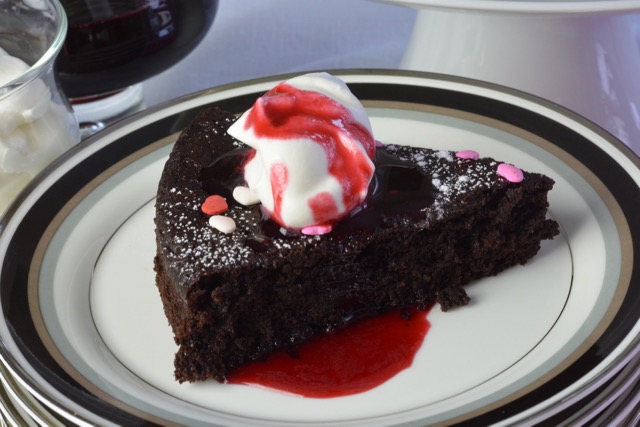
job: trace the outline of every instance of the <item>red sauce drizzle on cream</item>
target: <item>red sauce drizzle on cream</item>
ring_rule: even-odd
[[[327,157],[330,173],[340,182],[343,190],[343,204],[350,210],[361,202],[360,198],[362,193],[367,191],[370,177],[373,172],[373,165],[367,160],[373,160],[375,156],[375,141],[368,129],[355,120],[349,109],[332,99],[318,92],[301,90],[287,83],[281,83],[257,100],[247,117],[246,128],[251,129],[259,137],[284,140],[305,138],[314,141],[322,146]],[[316,223],[324,223],[335,219],[335,204],[327,203],[326,198],[322,197],[311,202],[310,207]],[[285,192],[286,181],[272,182],[274,196]],[[277,222],[282,223],[277,202],[272,214]],[[358,140],[363,146],[365,154],[356,145]]]
[[[413,309],[406,309],[393,311],[384,315],[362,319],[346,328],[322,335],[299,347],[294,356],[289,352],[281,351],[274,354],[264,362],[258,362],[242,367],[231,374],[228,379],[229,383],[254,385],[312,398],[331,398],[359,393],[375,388],[405,369],[411,366],[415,355],[421,346],[429,328],[426,312]]]

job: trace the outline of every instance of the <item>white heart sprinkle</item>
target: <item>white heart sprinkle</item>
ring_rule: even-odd
[[[220,215],[214,215],[209,218],[209,225],[217,230],[227,234],[232,233],[236,230],[236,225],[235,221],[231,218],[226,216]]]
[[[256,204],[260,202],[260,201],[256,193],[248,187],[244,186],[239,186],[234,188],[233,192],[233,196],[236,201],[241,204],[247,206]]]

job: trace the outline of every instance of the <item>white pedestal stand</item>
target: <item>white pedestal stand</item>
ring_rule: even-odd
[[[559,1],[555,2],[456,0],[386,0],[419,8],[414,30],[402,66],[406,69],[429,71],[472,78],[508,86],[551,100],[584,116],[607,130],[636,151],[640,153],[640,2],[619,0],[599,1]]]

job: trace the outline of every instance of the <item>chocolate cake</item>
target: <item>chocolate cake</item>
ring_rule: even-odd
[[[541,241],[557,235],[559,226],[547,217],[547,193],[554,184],[549,177],[524,171],[522,182],[512,183],[497,172],[500,163],[490,158],[462,158],[454,152],[390,145],[377,148],[376,170],[366,203],[335,224],[332,232],[318,237],[284,229],[264,216],[259,206],[244,206],[234,201],[231,191],[244,180],[241,168],[250,152],[247,146],[226,134],[235,117],[214,107],[201,113],[181,134],[166,164],[158,189],[156,208],[157,255],[155,261],[158,288],[179,349],[175,359],[175,374],[177,381],[224,380],[229,372],[242,365],[265,357],[276,349],[295,346],[316,335],[346,326],[355,319],[406,306],[426,307],[436,301],[444,311],[469,302],[463,286],[478,278],[494,275],[513,265],[525,263],[539,251]],[[238,227],[228,235],[211,227],[200,206],[210,194],[222,195],[229,203],[225,216],[232,218]]]

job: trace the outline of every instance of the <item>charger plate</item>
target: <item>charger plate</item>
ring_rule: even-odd
[[[637,251],[640,240],[640,171],[638,158],[626,147],[588,121],[553,104],[513,90],[464,79],[424,73],[358,70],[338,72],[368,109],[376,138],[384,142],[453,150],[470,149],[550,176],[557,182],[550,195],[550,215],[560,223],[562,235],[543,244],[539,255],[527,264],[467,286],[472,305],[446,313],[433,309],[427,316],[432,326],[412,366],[377,388],[361,394],[329,399],[304,398],[256,387],[215,383],[179,384],[174,381],[172,359],[176,349],[154,283],[154,198],[162,167],[180,131],[202,109],[213,104],[237,114],[246,110],[260,94],[290,76],[278,76],[221,87],[179,98],[122,121],[72,149],[36,179],[9,210],[1,224],[0,247],[0,358],[8,377],[54,415],[77,423],[223,425],[344,425],[447,424],[470,425],[565,419],[606,386],[639,350],[640,305]]]

